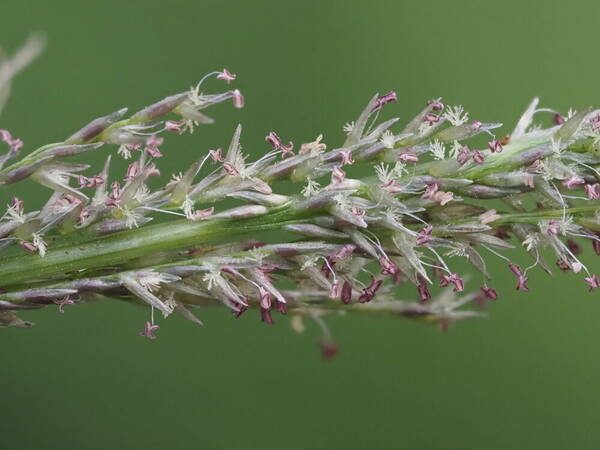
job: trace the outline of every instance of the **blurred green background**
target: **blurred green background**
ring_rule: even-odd
[[[32,330],[0,329],[0,447],[8,449],[307,449],[399,448],[412,449],[593,449],[600,441],[600,341],[598,293],[588,294],[580,278],[557,273],[551,278],[539,272],[530,280],[530,294],[513,293],[513,277],[500,263],[495,284],[505,295],[491,307],[489,319],[460,323],[447,334],[411,321],[349,317],[329,320],[342,352],[336,360],[323,362],[316,346],[318,331],[311,327],[303,337],[293,333],[284,319],[269,328],[250,315],[236,321],[223,309],[205,311],[203,330],[177,318],[162,323],[158,341],[146,341],[137,335],[147,317],[147,310],[111,300],[70,308],[61,316],[54,308],[22,315],[38,324]],[[210,110],[218,124],[168,142],[162,168],[166,174],[181,169],[208,148],[226,145],[236,123],[244,123],[244,148],[256,155],[266,151],[263,136],[272,129],[297,142],[306,142],[322,132],[330,146],[342,141],[341,124],[353,119],[373,93],[396,89],[401,102],[388,110],[406,120],[435,95],[466,106],[475,118],[512,124],[533,96],[560,110],[600,104],[598,20],[599,2],[455,1],[159,1],[2,1],[0,8],[0,43],[11,51],[33,30],[45,31],[50,42],[43,56],[18,79],[0,124],[25,140],[27,149],[64,138],[91,119],[126,105],[134,109],[187,87],[206,72],[226,67],[239,75],[236,84],[246,94],[247,106],[242,112],[223,105]],[[15,188],[31,206],[43,203],[46,191],[26,183]],[[584,258],[597,273],[600,265],[586,245]],[[206,85],[219,90],[218,82]]]

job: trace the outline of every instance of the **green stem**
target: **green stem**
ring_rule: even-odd
[[[569,208],[568,209],[542,210],[534,212],[507,214],[503,214],[501,218],[492,223],[493,226],[517,223],[522,223],[537,224],[542,219],[549,219],[560,220],[565,216],[575,216],[576,218],[575,222],[586,221],[586,217],[594,215],[600,208],[597,204],[594,206]],[[593,227],[589,224],[585,225],[590,228]]]
[[[5,174],[24,166],[35,162],[43,152],[49,149],[66,144],[63,142],[59,142],[57,143],[52,143],[44,145],[38,148],[26,155],[21,159],[0,170],[0,174]],[[142,124],[148,122],[148,121],[137,119],[133,117],[113,123],[109,126],[98,135],[93,138],[77,144],[83,144],[105,142],[111,131],[130,125]]]
[[[180,220],[143,227],[65,246],[51,248],[43,258],[36,254],[21,255],[0,259],[0,278],[3,288],[47,277],[65,275],[70,272],[80,273],[93,269],[115,267],[137,258],[153,256],[157,253],[177,250],[224,239],[233,240],[245,234],[280,229],[287,224],[300,222],[307,216],[307,212],[295,211],[285,207],[256,218],[194,222],[187,220]]]
[[[0,279],[4,288],[18,285],[49,277],[57,277],[77,272],[77,277],[85,275],[94,269],[117,267],[138,258],[151,257],[157,253],[177,250],[227,239],[230,243],[244,235],[264,231],[281,230],[284,225],[302,222],[319,211],[300,211],[288,205],[273,210],[267,214],[253,218],[194,222],[187,220],[179,220],[150,226],[74,243],[65,243],[61,246],[54,245],[43,258],[36,254],[14,256],[0,259]],[[494,225],[521,223],[537,224],[540,219],[561,219],[564,214],[575,216],[577,220],[582,220],[598,211],[598,206],[562,209],[514,214],[504,214]]]

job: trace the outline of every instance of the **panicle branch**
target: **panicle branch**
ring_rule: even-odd
[[[511,133],[499,138],[493,132],[502,124],[471,119],[462,105],[447,106],[437,97],[402,128],[396,118],[377,123],[379,112],[398,100],[396,92],[374,96],[355,120],[343,126],[347,136],[342,146],[329,148],[322,135],[299,146],[271,131],[257,160],[251,162],[241,146],[242,127],[238,124],[227,147],[205,150],[195,163],[158,188],[150,188],[149,179],[160,176],[159,163],[171,135],[194,131],[198,126],[214,122],[203,110],[215,104],[230,100],[237,109],[245,104],[238,88],[211,95],[200,90],[210,76],[229,85],[237,76],[227,70],[210,73],[187,91],[167,97],[127,117],[127,108],[94,120],[63,141],[41,147],[16,161],[23,142],[4,129],[0,134],[9,151],[0,159],[0,184],[5,186],[29,178],[53,191],[47,203],[38,211],[30,211],[21,199],[13,198],[0,222],[0,247],[5,249],[0,266],[0,324],[24,325],[13,311],[55,305],[60,309],[88,299],[110,297],[145,304],[152,313],[140,335],[153,339],[158,328],[154,321],[155,308],[166,317],[175,312],[201,325],[193,311],[212,304],[223,304],[236,318],[253,309],[264,323],[275,323],[278,315],[292,314],[291,325],[300,332],[304,318],[315,320],[323,334],[321,345],[326,357],[337,351],[323,317],[344,312],[389,314],[435,322],[444,330],[454,321],[482,315],[476,307],[516,290],[528,292],[530,276],[538,267],[551,274],[547,248],[555,255],[557,270],[577,273],[592,292],[600,283],[578,256],[585,241],[600,255],[600,111],[589,108],[564,114],[531,103]],[[96,170],[64,159],[105,146],[131,162],[123,176],[110,179],[110,155],[102,168]],[[512,290],[493,285],[488,259],[502,259],[516,278]],[[513,248],[521,247],[532,259],[525,268],[514,261]],[[277,194],[281,181],[298,186],[296,195]],[[461,274],[455,267],[461,258],[474,268],[473,274]],[[533,121],[548,111],[552,123],[544,127]],[[414,285],[401,289],[408,302],[396,299],[397,284]],[[471,144],[474,136],[484,136],[484,145]],[[251,236],[267,231],[263,241],[252,240]],[[476,287],[476,294],[464,294],[465,286]],[[159,214],[165,219],[161,224],[149,224]],[[239,204],[232,208],[223,205],[233,199]],[[23,253],[7,250],[21,246]],[[435,300],[430,292],[439,288]]]

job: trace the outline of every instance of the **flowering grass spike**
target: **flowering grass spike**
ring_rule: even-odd
[[[19,157],[25,143],[7,130],[0,130],[6,152],[0,159],[0,184],[4,187],[29,179],[51,190],[45,206],[33,211],[20,198],[13,198],[0,222],[0,325],[26,326],[14,313],[56,304],[61,314],[66,306],[97,298],[115,298],[147,306],[150,317],[140,335],[155,339],[154,310],[167,317],[175,312],[197,324],[203,324],[196,314],[209,305],[221,305],[236,317],[252,315],[269,325],[288,314],[295,331],[304,330],[303,319],[313,319],[323,334],[319,344],[327,358],[338,352],[325,320],[327,315],[348,312],[396,315],[436,323],[444,330],[456,320],[481,316],[480,304],[530,290],[528,283],[534,271],[552,272],[544,247],[554,253],[559,270],[573,272],[591,292],[600,286],[598,279],[579,258],[580,245],[587,240],[600,255],[600,112],[590,108],[564,114],[539,106],[535,98],[510,134],[498,139],[492,132],[502,125],[472,120],[462,105],[446,107],[440,97],[424,102],[424,109],[402,127],[396,118],[377,123],[379,113],[399,100],[395,92],[374,96],[355,120],[345,124],[346,140],[336,147],[319,135],[314,141],[295,146],[271,130],[253,162],[241,149],[242,127],[238,124],[228,145],[200,153],[196,162],[158,187],[152,178],[161,179],[160,160],[174,137],[214,121],[204,111],[215,103],[230,102],[236,108],[244,107],[244,98],[238,88],[210,95],[200,90],[211,76],[229,86],[238,77],[226,69],[208,74],[189,90],[164,98],[131,115],[125,108],[96,119],[63,141],[46,145]],[[121,176],[110,173],[111,154],[101,168],[67,161],[67,157],[103,149],[132,162]],[[487,260],[501,258],[516,278],[516,287],[494,286]],[[532,262],[524,268],[512,260],[515,246],[529,254]],[[296,185],[296,195],[277,194],[282,181]],[[456,268],[459,258],[471,264],[474,273],[459,273]],[[540,113],[551,112],[547,128],[533,122]],[[19,53],[33,57],[40,45],[29,44]],[[485,138],[480,149],[471,139],[479,134]],[[0,94],[12,77],[0,78]]]

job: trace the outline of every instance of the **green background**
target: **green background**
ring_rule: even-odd
[[[579,277],[558,273],[551,277],[536,271],[529,294],[513,292],[514,277],[500,263],[495,285],[505,295],[491,307],[489,319],[461,323],[445,335],[434,328],[404,320],[346,317],[329,320],[342,351],[337,359],[323,362],[316,346],[318,332],[312,327],[301,337],[292,332],[284,319],[269,328],[250,315],[236,321],[222,308],[203,312],[203,330],[177,318],[161,323],[160,338],[151,342],[137,336],[148,313],[145,309],[108,300],[67,309],[63,316],[54,308],[22,315],[38,324],[32,330],[0,329],[0,449],[313,449],[392,448],[415,449],[597,449],[600,438],[599,294],[589,294]],[[24,1],[4,0],[0,5],[0,42],[11,51],[33,30],[45,31],[50,45],[40,59],[18,79],[0,124],[26,141],[26,150],[67,136],[90,119],[127,105],[134,109],[188,87],[205,72],[226,67],[239,75],[236,84],[246,94],[247,106],[242,112],[222,105],[210,111],[218,123],[193,135],[168,140],[161,168],[166,175],[182,168],[209,148],[226,145],[236,123],[244,123],[244,148],[257,156],[266,150],[263,136],[272,129],[297,142],[306,142],[322,132],[330,146],[342,142],[341,124],[353,119],[373,93],[397,90],[400,102],[386,111],[407,120],[430,98],[442,95],[449,104],[461,103],[478,119],[513,124],[534,94],[546,105],[562,110],[600,104],[598,19],[600,6],[597,2],[329,1]],[[15,188],[30,207],[42,205],[46,191],[26,183]],[[583,257],[597,273],[600,265],[588,246]],[[99,164],[105,152],[90,158]],[[213,81],[207,87],[217,90],[222,85]],[[2,205],[10,197],[2,192]]]

